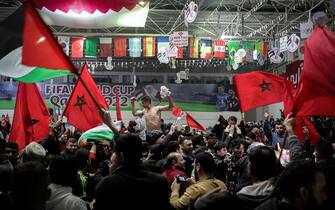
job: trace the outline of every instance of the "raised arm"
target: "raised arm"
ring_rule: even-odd
[[[159,111],[166,111],[170,109],[172,109],[173,105],[173,101],[171,97],[172,96],[169,96],[167,97],[168,101],[169,104],[164,106],[158,106]]]
[[[132,97],[131,100],[131,108],[133,116],[142,116],[144,114],[143,111],[136,110],[135,105],[136,98],[134,97]]]

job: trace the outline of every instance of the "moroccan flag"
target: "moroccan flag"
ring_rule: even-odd
[[[116,113],[117,119],[118,121],[122,121],[121,109],[120,102],[119,93],[119,89],[118,85],[115,89],[115,93],[116,101],[115,105],[116,107]]]
[[[117,57],[123,57],[127,56],[127,39],[125,38],[115,38],[114,41],[114,56]]]
[[[293,113],[296,116],[335,116],[335,74],[334,70],[335,62],[335,33],[328,29],[317,27],[312,34],[307,40],[304,52],[305,56],[301,78],[294,104],[294,109]]]
[[[66,36],[59,36],[57,37],[59,45],[61,46],[64,52],[67,56],[69,55],[70,45],[70,37]]]
[[[186,119],[188,126],[202,131],[207,132],[202,125],[197,122],[190,114],[186,112]]]
[[[103,37],[105,38],[100,38],[100,57],[105,57],[112,56],[112,38],[107,38]]]
[[[76,128],[80,131],[83,132],[99,125],[103,123],[99,115],[99,111],[94,102],[80,80],[78,79],[73,90],[71,95],[68,101],[65,109],[63,115],[67,117],[67,121]],[[99,104],[99,108],[109,108],[105,100],[87,69],[87,65],[86,62],[80,75],[81,78],[87,86],[93,96]]]
[[[97,53],[98,42],[98,38],[94,37],[87,37],[85,40],[85,57],[96,57]]]
[[[173,105],[172,111],[172,115],[178,118],[179,119],[182,117],[183,113],[181,108],[174,106]]]
[[[156,38],[154,37],[144,37],[143,40],[143,56],[146,57],[154,57],[156,53]]]
[[[43,22],[39,15],[29,1],[24,1],[24,5],[20,7],[12,14],[0,23],[0,75],[13,78],[19,81],[26,82],[37,82],[56,77],[68,75],[76,72],[76,70],[68,59],[48,28]]]
[[[190,58],[198,58],[199,54],[199,39],[195,38],[190,38],[189,41],[190,42],[189,45],[190,49],[189,47],[190,51]]]
[[[281,77],[274,75],[270,73],[260,72],[252,72],[248,73],[241,74],[234,76],[234,82],[237,92],[240,103],[241,112],[246,112],[257,107],[275,103],[280,102],[284,100],[285,84],[285,79]]]
[[[84,38],[82,37],[72,37],[71,40],[72,45],[71,46],[71,57],[74,58],[82,58],[83,56],[84,42]]]
[[[18,86],[15,109],[14,114],[11,132],[10,133],[9,140],[17,143],[20,150],[33,141],[37,142],[44,139],[48,135],[49,131],[49,113],[45,103],[39,89],[35,83],[28,84],[20,82]]]
[[[236,52],[240,49],[240,41],[229,41],[228,44],[228,48],[229,60],[229,64],[232,64],[234,61]]]
[[[213,40],[214,48],[214,57],[217,58],[225,58],[225,54],[226,48],[225,49],[226,41],[220,40],[215,40],[214,42]]]
[[[200,58],[207,59],[213,58],[212,57],[212,41],[210,40],[201,40],[200,51]]]
[[[306,126],[309,132],[309,137],[310,139],[312,144],[316,144],[319,140],[320,136],[313,124],[310,120],[309,117],[295,117],[295,134],[299,137],[297,138],[303,142],[305,141],[305,136],[303,132],[303,127]],[[294,88],[292,81],[286,80],[285,83],[284,104],[284,111],[285,117],[292,112],[294,104],[294,99],[296,95],[297,89],[298,88]]]
[[[129,56],[132,57],[141,57],[141,50],[142,52],[141,45],[141,38],[130,38],[128,39],[129,43]]]

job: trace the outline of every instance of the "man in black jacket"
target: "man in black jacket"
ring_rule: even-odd
[[[141,158],[142,156],[141,150],[142,146],[141,139],[136,135],[129,133],[121,136],[117,141],[116,139],[115,151],[122,164],[109,176],[104,178],[98,185],[96,189],[96,197],[95,210],[122,209],[133,209],[134,205],[138,209],[154,210],[159,209],[170,209],[169,198],[169,187],[167,179],[161,175],[149,172],[142,164]]]

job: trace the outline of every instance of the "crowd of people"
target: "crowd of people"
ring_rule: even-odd
[[[165,107],[152,107],[150,99],[145,96],[142,103],[146,109],[142,112],[133,109],[134,116],[148,115],[144,120],[156,122],[147,123],[150,129],[145,132],[145,138],[140,138],[138,131],[134,129],[136,122],[132,121],[106,142],[98,141],[84,145],[77,144],[81,134],[77,131],[65,128],[64,123],[54,121],[55,115],[50,118],[50,133],[43,141],[30,143],[20,152],[16,143],[8,140],[10,129],[10,122],[3,116],[1,120],[0,145],[0,207],[5,210],[79,210],[94,209],[98,210],[115,209],[191,209],[202,210],[206,209],[263,210],[300,210],[335,209],[335,164],[333,142],[335,142],[335,121],[330,118],[312,118],[313,122],[320,135],[320,139],[316,145],[311,144],[308,129],[304,129],[305,139],[298,139],[295,133],[294,118],[286,119],[275,119],[265,112],[263,120],[258,122],[245,122],[243,114],[239,123],[236,116],[231,116],[227,119],[221,116],[218,117],[218,122],[206,132],[200,132],[186,126],[179,126],[172,123],[166,124],[160,118],[160,111],[167,110],[171,104]],[[102,109],[101,116],[105,124],[114,129],[110,114]],[[90,153],[94,147],[95,154]]]

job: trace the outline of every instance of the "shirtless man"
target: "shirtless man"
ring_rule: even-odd
[[[151,103],[151,98],[148,96],[143,96],[141,99],[141,104],[144,108],[144,110],[140,111],[135,109],[135,104],[136,98],[132,96],[131,100],[132,112],[133,116],[144,116],[146,123],[147,131],[160,130],[161,130],[161,111],[166,111],[172,108],[173,106],[173,102],[171,97],[169,96],[167,97],[169,104],[170,105],[160,106],[153,106]]]

